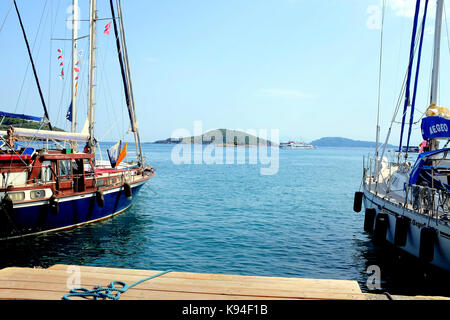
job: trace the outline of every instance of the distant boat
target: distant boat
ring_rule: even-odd
[[[302,142],[288,141],[290,142],[280,143],[279,147],[282,149],[301,149],[306,150],[315,149],[316,147],[310,144],[304,143],[306,142]]]

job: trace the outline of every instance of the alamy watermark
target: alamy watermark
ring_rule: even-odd
[[[274,175],[278,173],[279,167],[279,129],[262,129],[256,130],[252,129],[244,131],[238,130],[227,130],[223,129],[208,131],[206,135],[203,130],[203,126],[201,121],[194,121],[193,132],[186,129],[178,129],[173,132],[171,138],[171,142],[175,144],[171,154],[172,162],[177,165],[184,164],[202,164],[211,165],[234,164],[238,165],[251,164],[260,164],[260,175]]]
[[[69,275],[66,281],[66,288],[70,290],[80,288],[81,284],[81,270],[79,266],[68,266],[66,271]]]
[[[377,265],[370,265],[367,269],[367,273],[369,276],[366,282],[366,287],[367,285],[368,290],[372,291],[377,290],[381,290],[381,270],[379,266]]]

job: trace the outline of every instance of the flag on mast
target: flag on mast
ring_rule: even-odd
[[[57,49],[58,54],[59,54],[58,58],[59,66],[61,67],[61,71],[59,76],[58,76],[59,78],[64,80],[64,68],[63,57],[63,53],[62,49]]]
[[[110,34],[111,24],[113,22],[109,22],[105,27],[104,33],[108,35]]]
[[[125,143],[124,147],[120,153],[120,154],[116,163],[116,166],[120,166],[118,165],[123,161],[126,156],[127,152],[127,143]]]
[[[68,110],[66,115],[66,119],[71,122],[72,122],[72,102],[71,102]]]
[[[112,168],[115,168],[117,164],[118,159],[120,155],[121,145],[121,141],[119,141],[119,142],[112,146],[111,148],[107,149],[107,152],[110,162]]]

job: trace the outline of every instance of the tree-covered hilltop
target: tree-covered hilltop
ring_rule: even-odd
[[[163,140],[155,141],[154,144],[177,144],[181,143],[190,144],[203,144],[207,145],[210,144],[230,146],[245,146],[268,145],[266,146],[277,145],[270,141],[242,131],[226,129],[215,129],[207,132],[199,136],[194,136],[179,138],[170,138]]]
[[[48,130],[50,129],[48,124],[46,124],[41,127],[41,124],[37,122],[21,119],[6,117],[5,117],[1,125],[0,126],[0,130],[7,130],[10,125],[14,126],[12,127],[31,129],[35,129]],[[54,131],[63,131],[65,130],[56,127],[52,127]]]

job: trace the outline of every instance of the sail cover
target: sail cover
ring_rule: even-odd
[[[3,117],[7,117],[14,118],[18,119],[35,121],[40,122],[44,119],[42,118],[21,114],[17,114],[5,112],[0,111],[0,116]]]
[[[411,171],[409,180],[409,184],[415,184],[423,171],[432,169],[431,167],[427,166],[426,165],[426,160],[432,156],[439,155],[437,154],[444,153],[444,159],[450,150],[450,148],[444,148],[446,149],[441,149],[430,151],[425,153],[421,153],[418,157]]]
[[[14,127],[14,135],[24,137],[30,137],[40,139],[51,139],[61,141],[87,142],[89,135],[84,133],[77,133],[58,131],[41,130],[35,129],[18,128]],[[5,135],[8,133],[5,131],[0,131],[0,135]]]
[[[421,130],[422,128],[422,135],[425,140],[433,139],[438,138],[450,138],[450,120],[442,117],[436,116],[432,116],[430,117],[426,117],[422,119]]]

